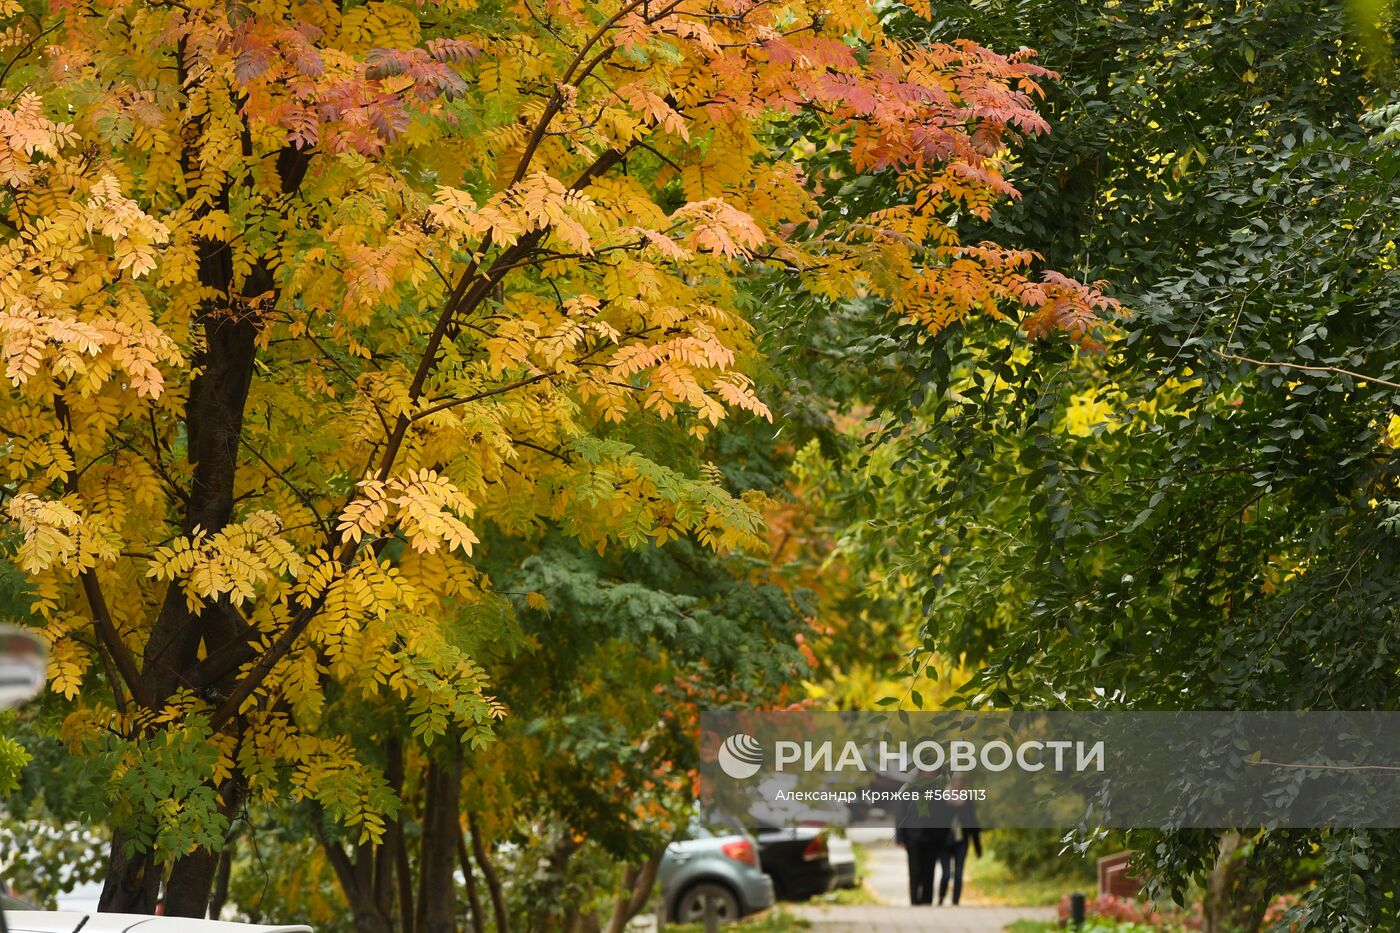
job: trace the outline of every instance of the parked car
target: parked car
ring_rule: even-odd
[[[829,859],[827,833],[824,828],[804,826],[786,828],[760,827],[754,833],[759,843],[759,861],[763,869],[772,879],[778,897],[785,900],[806,900],[832,889],[835,879],[835,872]]]
[[[834,872],[834,887],[838,889],[853,888],[859,886],[859,880],[854,848],[850,840],[843,836],[829,835],[827,839],[828,857]]]
[[[4,919],[10,933],[96,933],[127,933],[132,930],[141,933],[312,933],[311,927],[303,925],[262,925],[172,917],[128,914],[63,911],[7,911]]]
[[[44,644],[31,633],[6,624],[0,624],[0,710],[16,706],[38,694],[45,684],[46,668],[46,650]]]
[[[716,834],[698,823],[690,827],[686,838],[672,843],[667,847],[659,867],[658,876],[667,915],[673,922],[697,923],[704,921],[708,902],[719,922],[734,922],[742,917],[771,907],[776,899],[773,882],[759,867],[757,846],[750,835],[742,833]]]

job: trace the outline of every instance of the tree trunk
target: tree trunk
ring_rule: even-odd
[[[236,852],[238,835],[234,834],[230,837],[221,853],[218,868],[216,872],[213,892],[211,896],[208,913],[210,919],[219,920],[228,896],[232,862]]]
[[[457,933],[455,888],[456,840],[460,830],[459,804],[463,763],[460,744],[454,741],[446,762],[430,761],[425,786],[426,793],[419,863],[419,891],[416,919],[416,933]]]
[[[204,345],[194,362],[200,373],[191,383],[184,418],[192,477],[182,524],[187,535],[197,527],[210,534],[221,530],[232,518],[244,414],[255,368],[256,342],[261,324],[252,301],[274,298],[275,278],[265,262],[254,266],[240,286],[236,281],[228,243],[203,239],[198,247],[198,282],[220,295],[203,304],[196,322],[203,332]],[[197,668],[201,640],[210,654],[236,655],[247,650],[247,625],[226,598],[204,606],[200,616],[191,612],[177,581],[171,581],[142,654],[141,682],[154,710],[159,711],[178,688],[195,687],[217,704],[236,675],[236,663],[212,681],[200,683]],[[155,911],[159,876],[151,853],[123,854],[129,836],[117,831],[98,909],[146,914]],[[186,911],[207,910],[215,866],[197,859],[185,868],[174,866],[169,894]],[[283,193],[290,194],[298,189],[310,164],[311,152],[288,146],[279,155],[277,162]],[[230,194],[226,187],[211,207],[227,212]],[[192,151],[182,153],[182,166],[187,176],[194,169]],[[243,154],[246,159],[253,156],[251,139],[245,132]]]
[[[1231,926],[1233,876],[1235,868],[1234,857],[1240,843],[1240,835],[1232,831],[1221,836],[1218,845],[1217,863],[1207,876],[1205,896],[1203,900],[1202,933],[1224,933]]]
[[[387,844],[382,843],[372,848],[372,897],[376,912],[384,919],[385,929],[393,930],[394,904],[395,906],[393,882],[394,866],[391,852]]]
[[[166,885],[164,915],[204,919],[208,911],[212,892],[221,859],[220,853],[200,848],[179,858],[172,866]],[[231,822],[242,806],[245,789],[243,778],[236,776],[226,781],[219,789],[221,801],[220,810]],[[231,839],[226,839],[225,847],[232,845]]]
[[[201,919],[206,917],[211,893],[219,860],[218,853],[200,848],[177,860],[172,866],[167,883],[163,909],[164,915]]]
[[[252,320],[236,318],[228,309],[204,311],[205,347],[198,360],[202,374],[192,383],[186,409],[189,457],[195,469],[183,529],[189,535],[197,526],[212,534],[228,524],[232,513],[237,454],[244,410],[254,366],[256,327]],[[181,588],[171,582],[143,654],[141,681],[157,710],[181,686],[197,660],[201,638],[226,640],[236,637],[235,609],[225,601],[209,604],[198,617],[191,612]],[[99,909],[141,913],[153,912],[156,903],[148,881],[153,869],[150,856],[119,857],[114,847]],[[187,917],[197,904],[199,917],[206,911],[215,868],[211,862],[207,869],[193,864],[179,872],[171,892]],[[228,287],[224,271],[226,249],[217,250],[207,245],[201,251],[200,278],[203,285]],[[114,846],[126,843],[119,832],[114,838]]]
[[[162,873],[155,863],[153,853],[146,851],[125,852],[132,838],[121,830],[113,833],[110,846],[108,869],[98,906],[99,911],[108,912],[151,914],[156,910]]]
[[[350,910],[355,929],[360,933],[393,933],[394,929],[390,909],[380,902],[374,883],[373,873],[378,853],[375,848],[367,844],[355,846],[353,861],[339,842],[327,838],[321,828],[321,814],[317,812],[316,833],[323,852],[336,877],[343,896]]]
[[[399,829],[398,843],[395,850],[393,864],[397,887],[401,933],[415,933],[415,913],[411,869],[406,845],[400,824]]]
[[[200,373],[192,382],[185,412],[189,459],[194,470],[182,530],[189,535],[197,527],[211,533],[221,530],[231,519],[243,417],[255,364],[257,325],[252,316],[233,306],[231,254],[226,244],[204,240],[199,247],[199,283],[229,298],[207,302],[199,316],[205,344],[195,361]],[[205,606],[199,616],[192,612],[179,585],[170,583],[143,653],[141,682],[157,711],[183,685],[198,659],[200,641],[223,643],[237,638],[242,624],[226,599]],[[150,871],[149,858],[118,859],[113,853],[100,902],[102,909],[149,913],[156,905],[144,887]],[[177,863],[170,894],[185,916],[204,916],[214,875],[213,858],[206,868],[199,857],[182,870],[178,865],[196,856],[190,854]],[[227,208],[227,191],[223,193],[220,207]]]
[[[256,327],[249,321],[224,317],[206,322],[206,352],[200,357],[204,373],[193,383],[187,409],[190,457],[195,461],[190,507],[184,523],[187,534],[197,526],[213,533],[227,524],[231,516],[239,434],[254,364]],[[201,638],[213,643],[239,638],[244,624],[225,599],[205,606],[201,616],[192,614],[178,585],[171,583],[144,653],[141,680],[157,709],[181,686],[197,661]],[[101,909],[140,913],[153,912],[155,903],[149,880],[154,870],[149,854],[120,858],[116,847],[126,842],[118,832],[100,903]],[[216,860],[211,853],[194,853],[181,858],[174,867],[166,910],[178,906],[177,916],[203,916],[207,909]]]
[[[456,843],[458,857],[464,878],[471,914],[472,933],[485,933],[485,918],[473,867],[466,847],[465,836],[459,822]]]
[[[384,905],[387,916],[397,894],[400,933],[414,933],[414,910],[411,878],[403,827],[407,806],[402,744],[395,738],[390,738],[385,745],[386,761],[385,778],[403,804],[397,819],[389,823],[382,848],[377,860],[376,889],[380,903]]]
[[[473,855],[477,863],[481,868],[492,901],[497,933],[509,933],[509,916],[502,888],[494,867],[487,852],[487,847],[479,831],[479,825],[474,815],[468,810],[467,817]]]
[[[629,865],[624,872],[622,892],[616,903],[606,933],[621,933],[629,921],[640,913],[648,901],[658,873],[664,850],[651,856],[640,870]]]

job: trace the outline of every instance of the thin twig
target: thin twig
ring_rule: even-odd
[[[1249,761],[1248,764],[1255,766],[1268,766],[1286,769],[1332,771],[1375,771],[1400,772],[1400,766],[1384,765],[1349,765],[1285,763],[1261,759],[1256,761]]]
[[[1320,365],[1310,365],[1293,362],[1264,361],[1230,353],[1218,349],[1214,352],[1223,358],[1247,363],[1261,367],[1288,369],[1295,369],[1306,372],[1339,374],[1365,382],[1400,390],[1400,383],[1365,375],[1354,371],[1332,366]]]
[[[328,532],[330,527],[307,493],[294,484],[283,472],[276,467],[244,437],[239,437],[240,442],[299,499],[302,503],[312,514],[323,531]]]

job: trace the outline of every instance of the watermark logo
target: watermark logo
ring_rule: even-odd
[[[1237,826],[1400,829],[1400,712],[1137,712],[1105,710],[888,712],[797,710],[705,710],[699,718],[701,797],[705,807],[751,825],[797,825],[805,821],[836,825],[947,826],[952,805],[976,804],[965,825],[1005,828],[1215,828]]]
[[[724,773],[733,779],[746,779],[756,774],[763,765],[764,758],[762,746],[754,737],[743,733],[737,733],[732,735],[721,744],[717,754],[717,760]]]

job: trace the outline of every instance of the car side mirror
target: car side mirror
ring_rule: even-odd
[[[46,650],[43,642],[34,635],[9,625],[0,625],[0,709],[10,708],[31,699],[43,689],[46,679]]]

